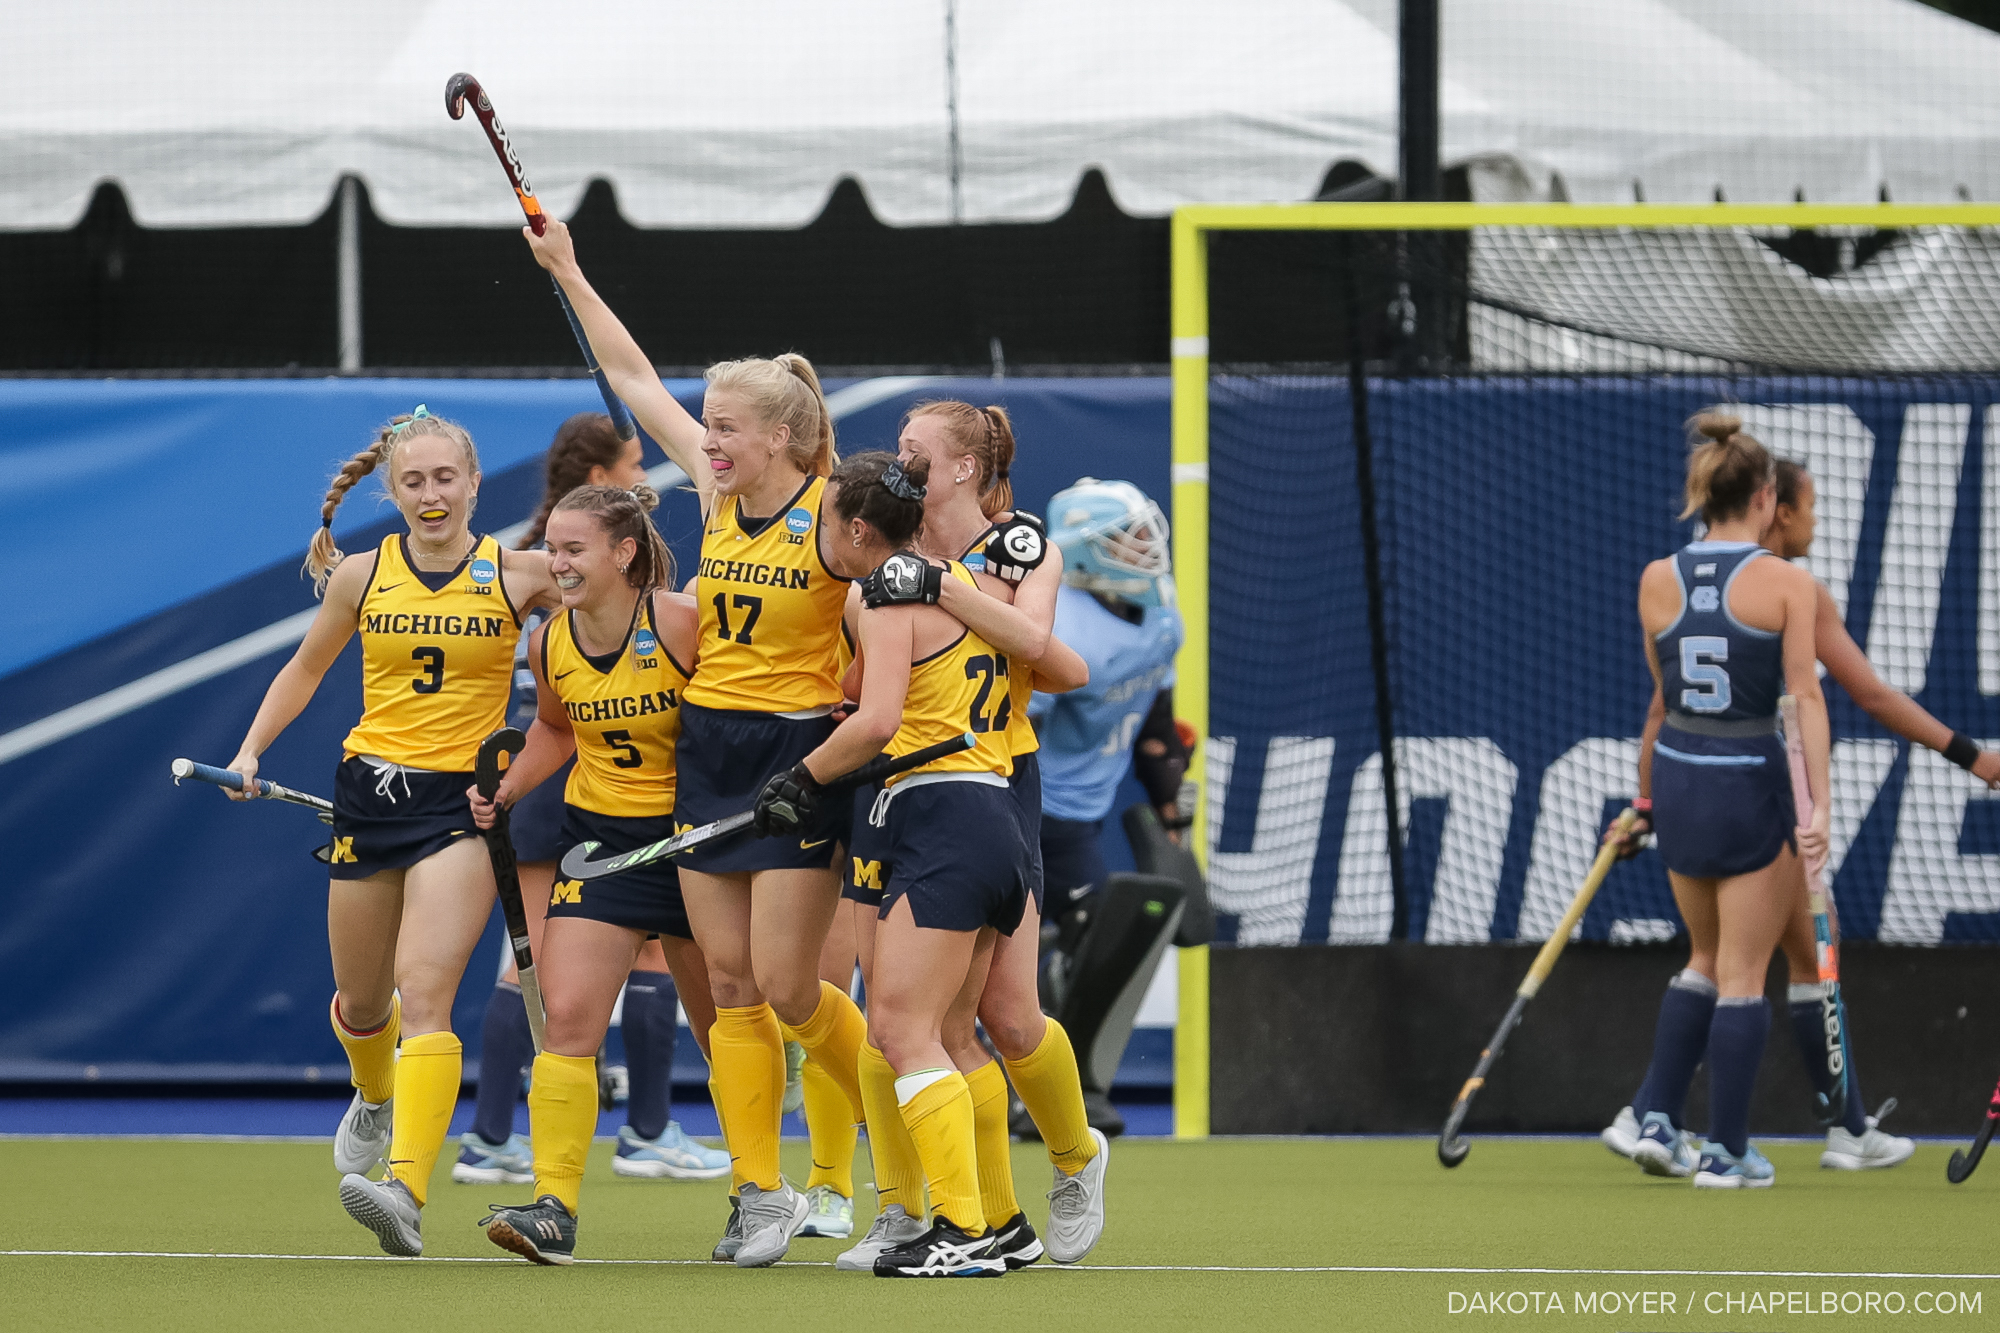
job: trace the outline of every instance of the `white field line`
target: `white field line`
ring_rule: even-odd
[[[1518,1267],[1335,1266],[1137,1265],[1089,1265],[1032,1267],[1021,1272],[1149,1272],[1312,1273],[1370,1275],[1766,1278],[1777,1277],[1835,1280],[1889,1279],[1898,1280],[2000,1281],[2000,1273],[1954,1273],[1889,1271],[1737,1270]],[[312,1262],[364,1262],[462,1264],[519,1264],[516,1258],[451,1256],[409,1259],[386,1255],[54,1250],[0,1250],[0,1257],[198,1259]],[[579,1259],[575,1263],[608,1266],[671,1266],[716,1267],[711,1259]],[[787,1262],[781,1266],[832,1267],[830,1263]]]
[[[0,764],[4,764],[300,642],[318,611],[316,607],[296,614],[0,736]],[[827,396],[829,414],[836,420],[929,383],[936,377],[906,376],[864,380]],[[687,475],[670,461],[647,471],[648,483],[661,493],[687,482]],[[504,545],[511,546],[527,531],[525,520],[493,534]]]

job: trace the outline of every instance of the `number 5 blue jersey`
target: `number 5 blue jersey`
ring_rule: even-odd
[[[1775,716],[1784,685],[1781,634],[1744,625],[1728,610],[1732,581],[1754,560],[1769,554],[1763,547],[1747,542],[1698,541],[1674,555],[1674,570],[1682,592],[1682,614],[1655,639],[1662,675],[1663,697],[1670,721],[1692,718],[1713,722],[1767,722]]]
[[[1058,696],[1035,694],[1032,708],[1040,723],[1043,813],[1062,820],[1091,821],[1106,818],[1129,764],[1135,738],[1159,691],[1173,683],[1173,661],[1185,635],[1178,612],[1170,607],[1146,607],[1142,621],[1136,625],[1105,609],[1090,593],[1065,585],[1060,590],[1053,633],[1086,660],[1091,679],[1084,688]]]

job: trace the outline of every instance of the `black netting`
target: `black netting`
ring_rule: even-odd
[[[1211,395],[1211,882],[1242,943],[1409,938],[1443,942],[1546,937],[1590,864],[1597,831],[1634,792],[1637,741],[1651,687],[1634,602],[1639,570],[1694,535],[1678,520],[1688,417],[1727,404],[1773,451],[1806,464],[1817,482],[1818,535],[1810,559],[1881,678],[1974,738],[2000,738],[2000,460],[1984,462],[2000,413],[2000,243],[1983,231],[1937,230],[1809,236],[1719,229],[1598,232],[1486,229],[1468,236],[1317,234],[1296,243],[1304,276],[1328,296],[1322,342],[1295,358],[1265,343],[1240,360],[1218,324]],[[1833,884],[1847,936],[1913,943],[2000,939],[2000,804],[1967,774],[1885,730],[1828,680],[1834,736]],[[1656,852],[1616,868],[1584,920],[1585,936],[1617,941],[1663,940],[1680,928]],[[1256,295],[1237,290],[1225,299],[1243,329]],[[1349,360],[1311,363],[1332,342]]]

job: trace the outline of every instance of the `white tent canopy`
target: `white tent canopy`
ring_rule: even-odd
[[[481,133],[443,114],[445,78],[467,69],[490,90],[548,208],[567,215],[594,177],[609,180],[628,219],[658,227],[794,227],[814,218],[841,177],[858,179],[876,213],[891,224],[1045,220],[1065,210],[1084,171],[1099,167],[1126,211],[1159,215],[1186,201],[1306,199],[1342,158],[1393,175],[1396,125],[1395,0],[593,0],[348,0],[338,5],[274,5],[265,0],[71,0],[10,6],[0,57],[0,228],[64,228],[77,222],[99,182],[118,181],[140,222],[156,226],[294,224],[321,214],[343,175],[362,179],[379,216],[398,224],[502,225],[519,218]],[[2000,198],[2000,36],[1903,0],[1445,0],[1442,108],[1446,165],[1471,164],[1480,197],[1681,200],[1871,201],[1885,188],[1899,201]]]

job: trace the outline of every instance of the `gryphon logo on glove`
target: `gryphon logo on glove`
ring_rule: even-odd
[[[1043,549],[1043,538],[1034,528],[1019,524],[1006,533],[1003,544],[1009,555],[1020,563],[1038,563]]]
[[[882,581],[887,591],[894,597],[900,599],[920,596],[922,588],[923,566],[917,558],[903,554],[899,554],[886,561],[881,568]]]

